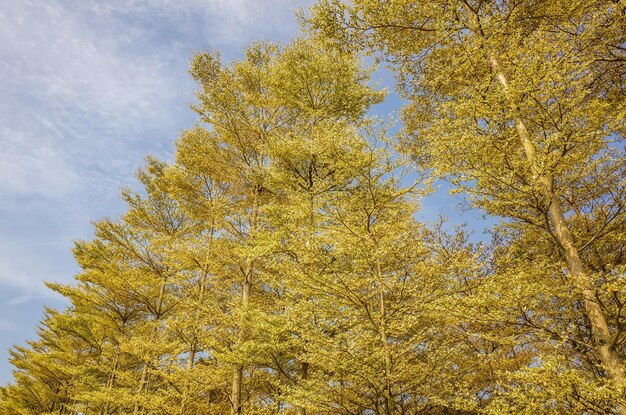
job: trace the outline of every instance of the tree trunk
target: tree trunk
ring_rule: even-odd
[[[243,364],[237,364],[233,370],[232,378],[231,401],[231,415],[241,415],[242,394],[243,368]],[[242,286],[242,306],[244,310],[248,309],[252,283],[253,258],[249,256],[245,261],[245,266],[243,272],[244,280]],[[248,238],[255,233],[257,228],[260,187],[254,187],[252,212],[250,219],[250,230]],[[246,332],[245,327],[247,323],[242,315],[239,330],[239,342],[245,341]]]
[[[312,162],[309,168],[308,176],[309,182],[308,181],[309,188],[308,192],[309,198],[309,228],[311,239],[315,228],[315,214],[314,216],[315,208],[315,193],[313,188],[314,184],[314,165]],[[300,366],[299,374],[299,378],[297,382],[306,380],[308,378],[308,374],[309,364],[306,362],[302,362]],[[306,415],[306,408],[302,406],[295,406],[296,415]]]
[[[208,278],[209,270],[208,262],[212,249],[215,227],[215,223],[213,220],[209,232],[209,239],[204,261],[204,267],[198,294],[198,302],[194,308],[193,317],[193,328],[194,332],[190,347],[187,363],[187,371],[189,372],[193,369],[195,362],[195,357],[198,350],[198,337],[195,331],[197,327],[198,321],[199,308],[204,299],[204,295]],[[184,415],[190,387],[188,376],[185,380],[184,390],[179,411],[180,415]]]
[[[233,378],[231,394],[231,415],[240,415],[241,413],[243,371],[243,365],[237,364],[233,371]],[[243,285],[242,290],[242,303],[245,310],[248,306],[249,302],[250,290],[251,285],[249,279],[250,272],[246,272],[246,280]],[[239,341],[243,341],[245,337],[244,326],[245,322],[242,321],[240,328],[240,335]],[[251,272],[251,267],[247,267]]]
[[[231,415],[241,415],[241,395],[243,372],[243,365],[237,365],[233,371],[233,378],[231,396]]]
[[[147,365],[148,364],[144,363],[142,370],[140,381],[138,387],[137,396],[140,397],[143,391],[144,387],[146,383],[147,369]],[[139,413],[140,407],[139,402],[135,402],[133,413],[133,415],[137,415]]]
[[[384,297],[384,287],[380,260],[376,260],[376,270],[379,292],[378,291],[380,313],[379,330],[380,338],[384,353],[385,377],[385,390],[384,405],[385,415],[391,415],[395,413],[395,400],[392,388],[391,376],[392,370],[392,358],[389,346],[386,322],[386,305]]]
[[[550,178],[538,170],[535,161],[535,148],[524,123],[520,118],[516,117],[516,127],[524,149],[526,157],[538,182],[541,186],[544,198],[549,204],[549,217],[554,227],[554,234],[564,254],[567,266],[571,274],[571,279],[577,288],[581,289],[586,314],[590,322],[596,345],[596,349],[608,373],[616,387],[621,387],[623,376],[623,368],[616,350],[611,347],[611,335],[604,315],[601,309],[594,289],[581,261],[578,250],[574,243],[569,230],[558,195],[553,192]],[[508,87],[508,83],[495,58],[491,58],[492,65],[504,90]],[[621,413],[626,415],[626,408],[622,408]]]
[[[306,380],[308,377],[308,370],[309,364],[306,362],[302,362],[300,368],[299,372],[300,378],[300,380]],[[296,406],[296,414],[299,415],[306,415],[306,408],[301,406]]]
[[[118,367],[119,357],[120,352],[119,348],[119,344],[116,344],[115,349],[116,349],[114,358],[113,365],[111,372],[107,380],[106,387],[107,391],[108,390],[112,389],[115,383],[116,372]],[[99,415],[108,415],[110,407],[110,402],[107,401],[105,407],[99,411]]]
[[[165,292],[165,289],[167,281],[167,276],[163,276],[163,280],[160,288],[156,304],[156,308],[154,318],[155,326],[153,330],[153,335],[156,336],[157,335],[156,322],[160,319]],[[144,363],[140,380],[137,393],[138,396],[141,396],[145,388],[148,383],[148,377],[147,370],[151,359],[149,356],[148,362]],[[143,414],[143,409],[137,401],[134,406],[133,415],[137,415],[141,411]]]
[[[515,102],[511,102],[508,92],[509,85],[508,80],[496,57],[490,51],[486,51],[489,62],[502,88],[503,95],[508,99],[514,113],[513,118],[516,123],[516,129],[526,156],[536,180],[540,184],[544,199],[549,205],[549,217],[554,227],[554,233],[557,241],[563,251],[572,282],[581,292],[586,315],[590,322],[595,344],[595,349],[601,360],[614,386],[620,390],[622,386],[624,370],[617,351],[612,347],[611,334],[605,317],[600,307],[595,291],[585,270],[578,251],[571,236],[558,195],[552,189],[551,178],[537,168],[536,161],[536,150],[525,124],[517,112],[519,105]],[[467,5],[478,35],[482,38],[485,38],[476,12]],[[622,415],[626,415],[626,407],[620,405],[619,410]]]
[[[586,313],[591,325],[596,344],[596,349],[605,367],[615,386],[621,388],[623,380],[623,368],[617,351],[612,346],[612,337],[605,318],[600,306],[595,292],[585,271],[577,249],[574,244],[563,213],[562,208],[557,197],[553,196],[551,201],[549,213],[555,229],[555,233],[564,253],[567,265],[574,281],[582,293]],[[621,413],[626,414],[626,408],[622,408]]]

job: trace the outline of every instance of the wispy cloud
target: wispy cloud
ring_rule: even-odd
[[[33,333],[35,321],[40,318],[43,304],[56,301],[44,287],[43,280],[70,281],[76,269],[69,250],[72,238],[88,238],[92,232],[89,220],[119,213],[124,209],[117,196],[118,187],[133,182],[132,175],[148,153],[168,158],[179,130],[192,126],[196,118],[186,105],[193,100],[194,85],[187,73],[188,61],[194,51],[220,49],[226,59],[238,57],[246,44],[258,39],[287,41],[298,29],[290,9],[311,4],[312,0],[115,0],[85,2],[70,0],[12,0],[3,2],[0,11],[0,310],[19,309],[21,314],[0,320],[0,331],[13,330],[11,336],[0,335],[0,383],[9,376],[5,351],[8,344],[18,343]]]
[[[166,108],[176,97],[172,76],[154,55],[127,56],[122,49],[128,35],[123,33],[114,38],[101,37],[90,25],[89,19],[84,19],[55,2],[18,2],[9,2],[0,15],[0,67],[3,74],[0,87],[7,96],[3,101],[12,104],[0,106],[0,141],[3,150],[0,155],[0,183],[5,183],[0,189],[6,196],[29,194],[47,198],[64,197],[79,186],[79,178],[86,179],[95,169],[90,168],[106,162],[107,156],[118,157],[125,153],[125,148],[141,137],[142,127],[155,113],[167,113]]]
[[[18,0],[4,4],[0,14],[0,88],[5,96],[0,105],[0,141],[3,150],[0,154],[0,189],[5,195],[29,193],[47,197],[63,196],[76,188],[78,180],[103,179],[102,172],[113,162],[120,168],[128,168],[144,150],[161,151],[173,138],[165,135],[177,131],[185,103],[192,100],[193,85],[186,74],[188,60],[194,50],[222,48],[227,56],[238,55],[244,45],[258,38],[286,39],[297,29],[290,8],[309,3],[286,0],[192,0],[185,2],[169,0],[152,1],[114,0],[103,2],[80,2],[59,0],[39,1]],[[125,176],[129,173],[117,170],[112,175]]]

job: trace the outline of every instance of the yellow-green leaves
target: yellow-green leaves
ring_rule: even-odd
[[[542,348],[553,343],[556,349],[545,353],[562,353],[567,363],[562,375],[593,379],[604,388],[622,389],[624,355],[621,304],[614,282],[624,261],[617,241],[623,239],[625,218],[623,129],[624,123],[624,48],[626,23],[621,2],[579,1],[574,2],[510,1],[494,2],[445,0],[436,2],[360,0],[349,3],[336,0],[322,0],[313,9],[308,26],[315,36],[330,38],[342,50],[353,46],[392,64],[402,94],[409,102],[402,111],[405,128],[400,149],[468,194],[475,205],[506,219],[506,248],[494,250],[493,274],[477,292],[482,296],[469,299],[470,308],[488,306],[498,323],[476,335],[489,339],[488,331],[504,324],[503,332],[514,353],[540,354]],[[592,397],[573,387],[553,401],[546,397],[557,384],[553,379],[539,386],[533,399],[510,408],[510,413],[547,413],[565,411],[626,411],[622,397],[611,393]],[[537,359],[533,376],[555,375],[546,359]],[[496,390],[487,387],[479,401],[487,405]],[[502,382],[524,382],[524,375],[505,375]],[[498,382],[498,370],[494,367],[491,382]],[[494,413],[509,413],[502,405]],[[506,309],[512,320],[501,314]]]
[[[0,415],[69,414],[247,414],[348,415],[625,413],[621,363],[626,353],[625,323],[626,199],[623,145],[624,91],[624,17],[616,1],[497,1],[321,0],[313,8],[307,25],[312,37],[295,40],[285,46],[261,42],[250,46],[241,59],[225,64],[217,53],[199,53],[191,61],[191,74],[198,83],[196,110],[200,120],[179,136],[171,164],[150,158],[138,175],[141,191],[122,190],[128,211],[119,218],[96,221],[94,240],[77,242],[73,253],[81,269],[73,285],[48,284],[71,302],[64,312],[48,311],[35,340],[12,351],[16,382],[0,390]],[[449,180],[477,206],[506,219],[493,232],[490,244],[471,244],[464,228],[447,233],[442,223],[431,228],[415,221],[419,200],[428,190],[432,173]],[[365,114],[385,96],[373,87],[355,49],[391,64],[405,100],[401,138],[396,144],[382,124]]]

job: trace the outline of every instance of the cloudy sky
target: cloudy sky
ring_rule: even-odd
[[[119,187],[134,184],[133,174],[148,153],[168,158],[180,130],[192,126],[196,117],[188,108],[195,87],[187,72],[189,60],[194,51],[220,49],[225,59],[237,57],[246,45],[259,38],[287,42],[298,30],[291,9],[312,3],[306,0],[122,0],[81,1],[65,0],[0,0],[0,385],[11,379],[7,349],[32,337],[45,305],[62,308],[63,302],[44,287],[43,280],[69,282],[77,270],[70,252],[73,239],[91,237],[91,220],[121,214],[123,207],[118,198]]]
[[[64,308],[64,301],[44,288],[43,281],[70,282],[77,269],[70,252],[73,239],[89,238],[92,234],[91,220],[122,214],[123,206],[118,197],[119,187],[135,184],[133,175],[147,154],[170,159],[174,141],[181,130],[194,124],[196,117],[188,107],[195,87],[187,72],[189,60],[194,51],[219,49],[225,59],[237,58],[250,42],[260,39],[286,42],[299,31],[292,10],[310,5],[311,0],[14,0],[0,0],[0,385],[10,380],[8,348],[34,337],[37,321],[41,319],[44,305]],[[432,213],[450,203],[443,192],[426,205],[426,210]],[[380,108],[386,113],[396,108],[399,100],[392,99]],[[382,74],[380,82],[390,84],[388,75]]]

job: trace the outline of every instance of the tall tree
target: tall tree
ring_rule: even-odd
[[[225,67],[214,54],[198,54],[193,61],[192,74],[202,87],[198,95],[200,103],[195,107],[206,126],[201,125],[183,135],[178,145],[177,164],[171,170],[171,191],[189,213],[212,227],[216,239],[221,245],[222,263],[218,265],[215,276],[226,291],[227,304],[222,304],[221,326],[233,328],[219,337],[226,342],[214,345],[217,358],[233,365],[229,400],[232,414],[240,414],[246,401],[252,406],[267,393],[244,391],[245,384],[252,385],[252,377],[245,379],[246,371],[263,371],[275,365],[260,358],[254,319],[265,311],[270,315],[275,312],[271,307],[274,296],[261,276],[265,261],[270,260],[277,238],[267,231],[268,219],[267,205],[287,189],[276,188],[269,178],[274,152],[288,136],[313,134],[316,125],[324,122],[359,119],[371,104],[380,101],[381,95],[366,84],[368,78],[353,55],[324,49],[311,41],[297,40],[282,51],[273,44],[258,44],[247,50],[245,58]]]
[[[575,292],[593,337],[580,340],[593,349],[602,366],[602,372],[618,392],[624,387],[622,300],[625,293],[609,281],[620,281],[624,258],[614,241],[624,238],[624,165],[623,142],[625,103],[626,22],[623,1],[577,1],[571,2],[454,0],[419,2],[402,0],[386,1],[354,1],[351,5],[337,0],[322,0],[312,9],[313,30],[334,40],[339,48],[359,46],[390,62],[397,75],[400,90],[409,101],[403,112],[406,128],[403,149],[425,167],[431,167],[471,195],[474,203],[492,214],[505,217],[510,225],[529,232],[539,228],[550,237],[567,278],[562,290]],[[626,413],[622,392],[612,406]]]

